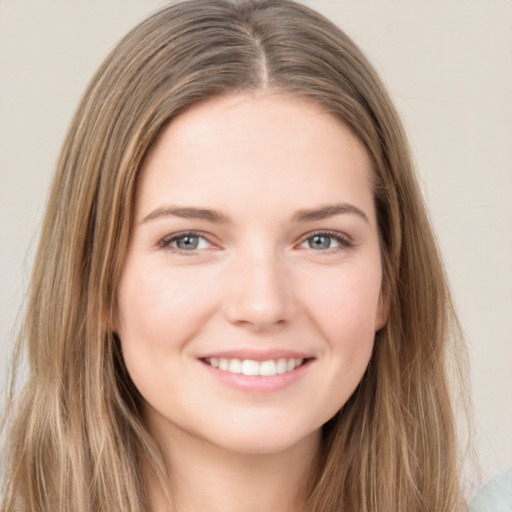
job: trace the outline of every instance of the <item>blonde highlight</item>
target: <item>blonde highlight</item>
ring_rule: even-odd
[[[143,159],[163,128],[188,107],[213,97],[267,89],[312,100],[345,123],[364,145],[370,155],[383,259],[383,291],[390,308],[387,323],[377,334],[374,352],[365,376],[348,402],[324,427],[322,463],[304,511],[418,511],[441,512],[463,510],[455,423],[447,366],[458,358],[458,379],[465,387],[464,350],[443,267],[414,172],[402,124],[379,78],[361,52],[344,33],[316,12],[289,0],[192,0],[168,6],[131,31],[107,58],[93,78],[72,121],[57,164],[34,267],[25,319],[18,343],[18,360],[25,350],[30,374],[20,393],[10,392],[3,510],[141,512],[149,507],[142,468],[148,463],[164,487],[167,474],[157,448],[141,418],[140,397],[125,368],[118,341],[112,329],[116,308],[116,293],[131,233],[135,192]]]

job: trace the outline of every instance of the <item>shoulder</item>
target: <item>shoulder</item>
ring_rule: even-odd
[[[512,467],[494,477],[482,486],[472,500],[470,506],[470,512],[512,512]]]

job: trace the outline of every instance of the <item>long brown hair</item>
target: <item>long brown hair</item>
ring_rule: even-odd
[[[358,511],[448,512],[463,506],[460,496],[456,433],[448,383],[449,347],[462,354],[446,279],[413,170],[404,131],[384,87],[363,54],[343,32],[319,14],[290,0],[192,0],[168,6],[131,31],[107,58],[93,78],[72,121],[56,169],[40,239],[18,351],[27,353],[28,377],[20,393],[13,393],[8,404],[8,426],[2,511],[103,512],[140,512],[148,508],[141,468],[147,461],[163,479],[165,468],[140,416],[140,397],[125,370],[118,343],[110,328],[116,308],[116,292],[129,240],[138,173],[146,153],[163,127],[191,105],[212,97],[266,88],[312,100],[343,121],[365,146],[373,164],[373,184],[379,224],[384,272],[383,292],[389,304],[388,323],[377,333],[373,357],[359,386],[342,410],[325,425],[320,471],[305,511]],[[463,377],[462,364],[457,367],[457,378]]]

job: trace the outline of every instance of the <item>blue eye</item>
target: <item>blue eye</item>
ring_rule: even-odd
[[[211,247],[210,242],[203,236],[194,232],[177,233],[163,239],[158,245],[163,248],[168,248],[177,252],[191,252]]]
[[[322,250],[329,249],[334,246],[338,246],[340,244],[330,236],[324,235],[315,235],[309,238],[306,241],[310,249]]]
[[[299,247],[319,251],[325,251],[351,247],[352,243],[351,239],[342,233],[332,232],[319,232],[311,235],[304,239]]]
[[[198,248],[200,241],[199,237],[195,236],[185,235],[174,240],[173,242],[178,249],[183,250],[195,250]]]

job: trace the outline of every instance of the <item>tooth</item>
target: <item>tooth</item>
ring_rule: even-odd
[[[229,372],[238,374],[242,373],[242,362],[238,359],[233,359],[229,361],[229,365],[228,370]]]
[[[276,373],[278,374],[282,374],[286,372],[287,370],[287,363],[286,359],[282,358],[278,360],[276,366]]]
[[[277,374],[282,374],[293,370],[303,364],[304,358],[281,358],[277,360],[268,360],[261,362],[250,360],[246,360],[222,358],[211,357],[205,359],[212,367],[235,374],[242,374],[250,376],[273,376]]]
[[[249,360],[244,360],[242,364],[242,373],[245,375],[252,376],[259,375],[260,365],[257,361]]]
[[[276,375],[276,364],[274,360],[267,360],[269,361],[264,361],[260,363],[260,367],[259,374],[263,376],[272,376]]]

